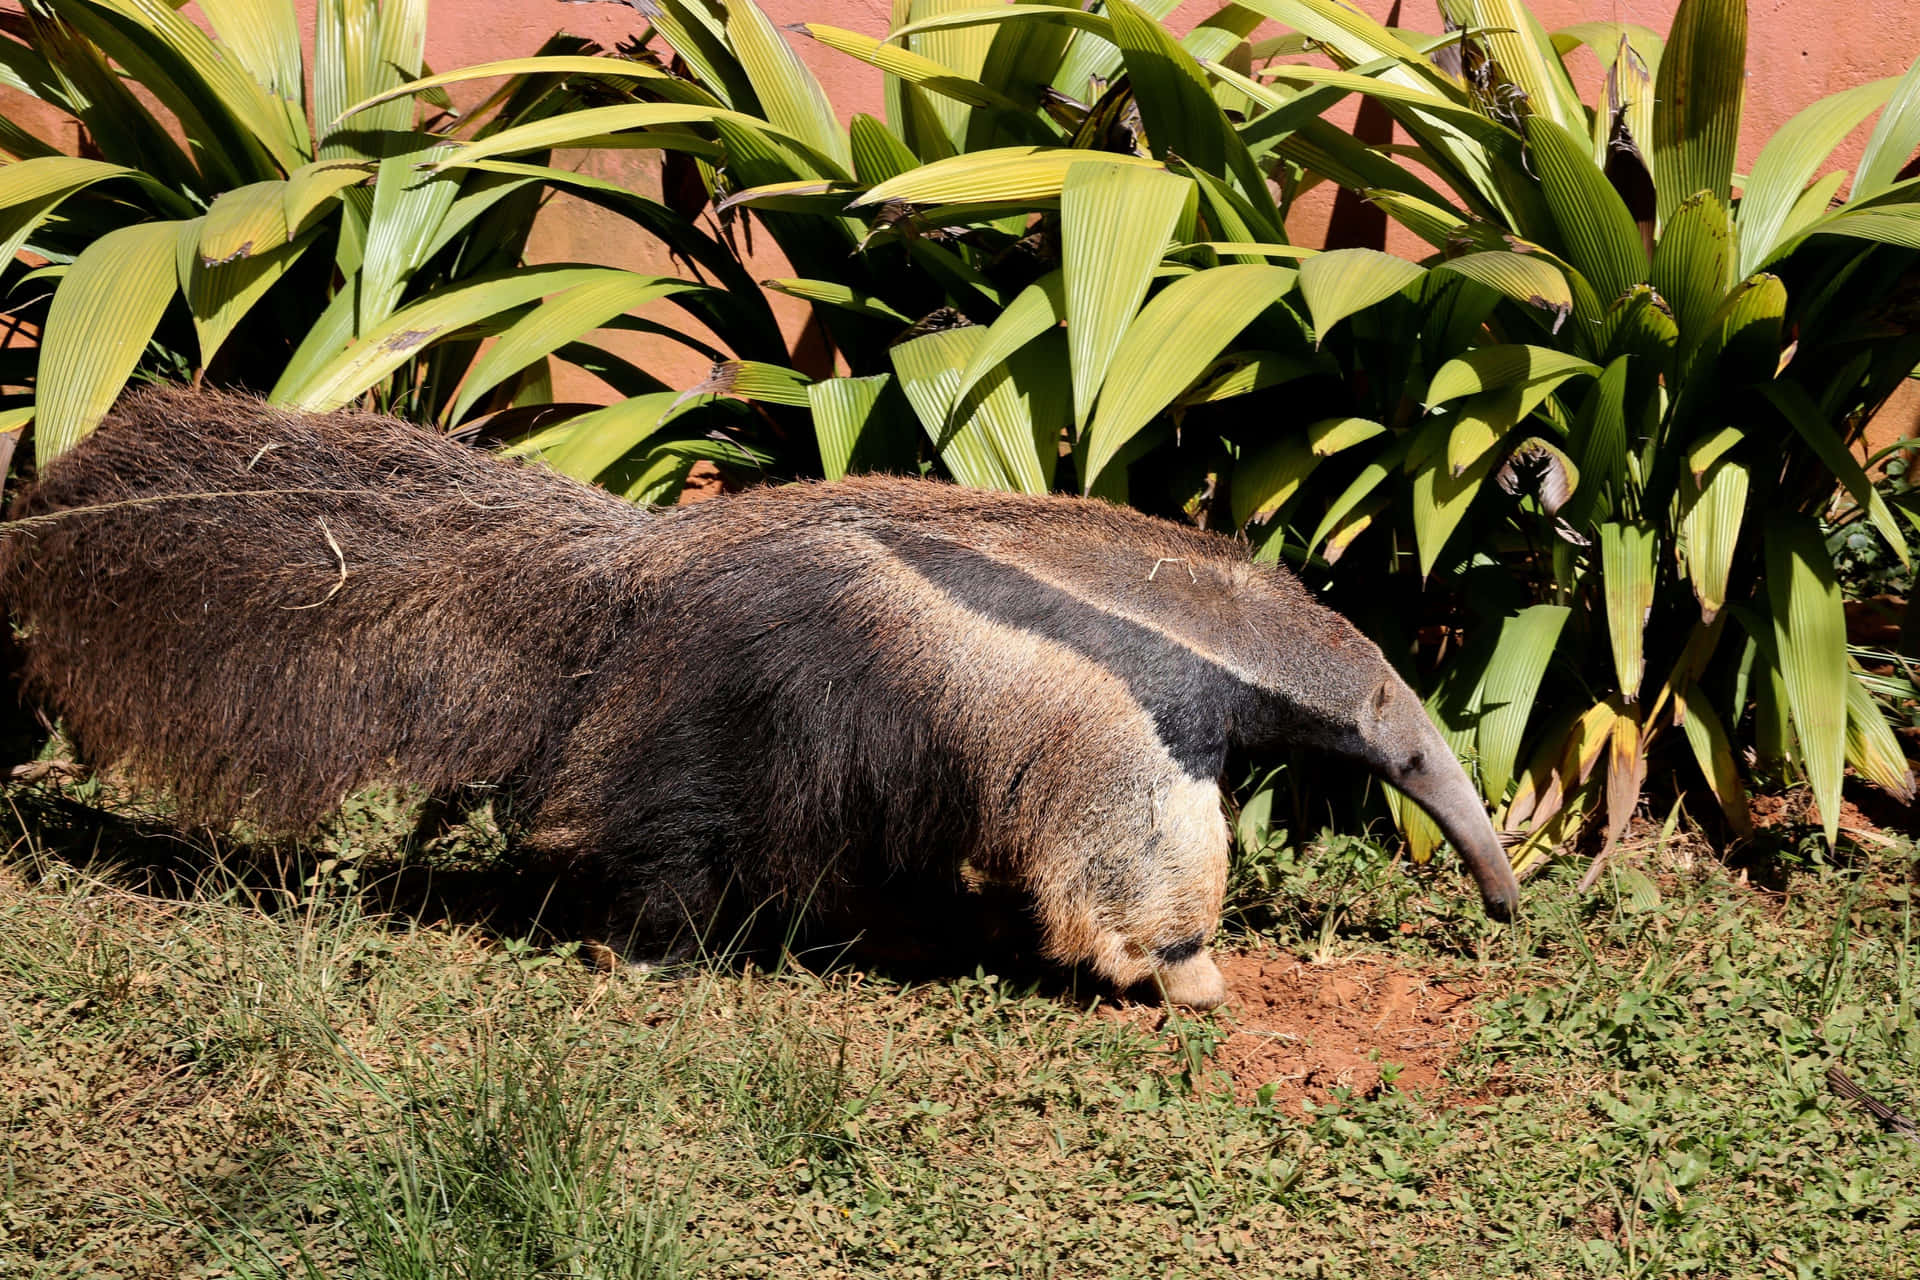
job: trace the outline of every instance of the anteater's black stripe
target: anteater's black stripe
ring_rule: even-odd
[[[1163,967],[1171,967],[1191,958],[1202,950],[1205,944],[1205,938],[1199,934],[1179,942],[1156,948],[1154,955]]]
[[[888,525],[872,535],[904,563],[977,614],[999,624],[1020,629],[1069,648],[1118,677],[1153,720],[1158,737],[1181,768],[1195,779],[1217,780],[1224,768],[1228,731],[1236,711],[1253,697],[1253,688],[1228,669],[1160,633],[1080,599],[1016,567],[950,541]]]

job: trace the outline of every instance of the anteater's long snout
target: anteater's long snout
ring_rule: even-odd
[[[1489,917],[1509,922],[1518,911],[1519,889],[1510,864],[1481,799],[1467,775],[1411,690],[1403,685],[1390,693],[1368,745],[1375,769],[1430,816],[1459,853],[1479,888]]]

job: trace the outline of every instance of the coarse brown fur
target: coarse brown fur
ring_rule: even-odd
[[[1253,565],[1235,543],[1095,501],[988,493],[895,478],[764,488],[677,510],[650,512],[536,466],[512,464],[391,419],[365,415],[298,416],[240,397],[157,389],[134,396],[16,501],[16,525],[0,547],[0,593],[24,639],[26,680],[93,762],[119,761],[205,820],[246,814],[273,828],[307,827],[358,787],[389,780],[440,792],[483,783],[508,794],[529,846],[585,880],[630,955],[672,954],[733,882],[753,898],[799,900],[910,868],[972,866],[1030,889],[1049,953],[1127,985],[1158,976],[1174,998],[1204,1006],[1225,995],[1204,945],[1217,922],[1229,853],[1217,782],[1229,746],[1293,742],[1353,756],[1405,786],[1454,763],[1376,649],[1281,570]]]

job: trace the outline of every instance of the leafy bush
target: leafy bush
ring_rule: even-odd
[[[751,0],[644,0],[650,26],[620,58],[549,54],[377,86],[340,117],[347,132],[460,80],[510,76],[504,108],[444,139],[417,130],[379,165],[391,196],[468,208],[467,196],[564,188],[618,209],[697,263],[711,287],[560,267],[430,286],[371,325],[354,316],[350,246],[375,240],[341,197],[333,256],[342,287],[273,389],[281,400],[323,409],[373,388],[449,427],[470,422],[554,356],[583,359],[582,335],[669,291],[723,336],[713,377],[690,389],[610,377],[628,400],[543,427],[516,447],[640,498],[669,494],[695,454],[748,458],[782,475],[932,468],[970,485],[1093,493],[1247,534],[1263,558],[1289,561],[1372,632],[1421,688],[1528,863],[1599,816],[1616,837],[1637,805],[1655,748],[1683,739],[1735,832],[1745,829],[1745,778],[1791,767],[1809,780],[1831,840],[1844,764],[1903,795],[1912,787],[1901,750],[1850,659],[1825,523],[1861,518],[1904,566],[1903,497],[1876,494],[1852,451],[1867,417],[1920,358],[1904,283],[1920,239],[1907,158],[1920,143],[1920,71],[1826,98],[1782,128],[1744,179],[1733,174],[1744,65],[1745,0],[1684,0],[1668,41],[1641,27],[1590,23],[1550,38],[1516,0],[1443,0],[1450,32],[1426,36],[1385,28],[1333,0],[1249,0],[1174,40],[1158,20],[1172,5],[897,1],[886,41],[814,22],[799,31],[885,72],[887,116],[840,123],[815,78]],[[1314,251],[1285,243],[1287,200],[1323,178],[1358,190],[1435,247],[1419,264],[1369,250]],[[766,287],[810,301],[847,373],[817,380],[796,371],[738,251],[750,215],[797,272]],[[665,152],[664,203],[547,165],[549,152],[607,145]],[[1355,92],[1385,105],[1416,140],[1406,153],[1369,149],[1319,117]],[[1832,205],[1846,175],[1816,176],[1847,132],[1885,106],[1844,204]],[[254,181],[294,184],[298,170],[223,116]],[[1561,57],[1586,42],[1610,69],[1601,101],[1579,102]],[[79,428],[42,364],[41,448]],[[439,340],[428,368],[392,343],[422,331]],[[1420,852],[1435,836],[1411,808],[1398,814]],[[132,0],[59,0],[91,16]],[[1274,62],[1310,46],[1335,67]],[[1267,19],[1291,33],[1248,44]]]
[[[626,314],[652,299],[671,298],[744,352],[785,357],[772,312],[725,248],[659,204],[624,191],[590,192],[737,288],[587,265],[520,266],[527,235],[543,197],[560,183],[579,191],[592,180],[530,164],[437,171],[429,166],[452,145],[584,111],[619,93],[554,72],[511,77],[479,110],[458,117],[443,93],[428,92],[423,122],[410,96],[347,110],[420,75],[426,0],[322,0],[317,13],[310,101],[299,26],[290,2],[203,5],[211,35],[167,6],[135,0],[36,0],[10,21],[0,47],[0,79],[78,120],[87,154],[67,157],[13,123],[0,136],[15,161],[0,169],[0,286],[41,339],[37,351],[15,351],[5,379],[33,391],[0,425],[16,431],[31,417],[42,462],[92,428],[131,376],[189,377],[256,389],[289,404],[324,410],[369,397],[387,410],[450,427],[514,404],[550,401],[549,355],[588,367],[627,394],[660,393],[666,385],[587,341],[597,327],[643,325]],[[613,65],[622,83],[665,75],[648,64],[594,57],[588,42],[556,35],[542,51],[547,68]],[[685,472],[692,459],[670,452],[651,460],[663,487]]]
[[[1904,756],[1849,658],[1841,599],[1821,523],[1861,517],[1903,566],[1909,558],[1899,522],[1856,458],[1864,423],[1920,359],[1908,293],[1920,231],[1920,183],[1900,175],[1920,140],[1920,69],[1815,102],[1767,141],[1748,176],[1733,172],[1744,82],[1745,0],[1685,0],[1667,41],[1634,25],[1588,24],[1548,37],[1522,6],[1502,0],[1443,0],[1459,47],[1406,39],[1326,0],[1278,0],[1266,8],[1315,40],[1341,68],[1269,67],[1274,111],[1335,88],[1374,97],[1406,127],[1437,186],[1340,138],[1325,169],[1435,246],[1435,264],[1499,248],[1555,264],[1571,290],[1566,313],[1497,311],[1451,366],[1356,343],[1345,363],[1354,411],[1388,426],[1354,462],[1366,467],[1337,498],[1303,494],[1318,550],[1329,513],[1384,499],[1371,531],[1340,562],[1369,580],[1413,570],[1466,627],[1465,646],[1433,672],[1434,706],[1461,746],[1477,745],[1483,785],[1528,859],[1567,838],[1596,809],[1616,836],[1637,804],[1656,739],[1677,726],[1735,832],[1746,830],[1743,740],[1766,771],[1788,761],[1811,785],[1829,840],[1835,835],[1843,764],[1904,797],[1913,789]],[[1404,296],[1353,322],[1355,332],[1428,334],[1437,314]],[[1561,56],[1584,42],[1609,68],[1601,102],[1581,104]],[[1834,200],[1849,174],[1822,171],[1845,136],[1884,106],[1843,203]]]
[[[1903,284],[1920,241],[1914,181],[1899,174],[1920,140],[1920,70],[1820,101],[1780,131],[1737,185],[1733,159],[1744,79],[1745,0],[1686,0],[1668,42],[1643,28],[1595,23],[1550,37],[1512,0],[1445,0],[1452,35],[1392,32],[1332,0],[1261,0],[1229,7],[1178,42],[1140,5],[899,5],[886,42],[815,23],[802,31],[886,71],[889,118],[839,126],[816,82],[750,4],[654,0],[655,26],[714,103],[585,114],[565,127],[576,144],[617,129],[697,129],[718,147],[723,210],[753,209],[805,278],[775,284],[821,305],[853,375],[805,386],[825,471],[912,454],[902,400],[960,481],[1016,489],[1076,488],[1250,532],[1263,556],[1296,562],[1405,663],[1530,862],[1603,813],[1609,840],[1625,829],[1660,741],[1682,738],[1736,833],[1747,825],[1744,775],[1790,765],[1809,781],[1831,840],[1844,764],[1903,796],[1913,785],[1901,750],[1847,655],[1839,589],[1821,531],[1838,487],[1904,564],[1904,534],[1852,451],[1867,418],[1919,359]],[[1357,188],[1436,248],[1423,264],[1365,250],[1315,253],[1283,243],[1284,195],[1318,176]],[[1408,128],[1420,170],[1331,129],[1318,114],[1349,92],[1377,99]],[[1885,105],[1845,203],[1829,208],[1846,175],[1816,176],[1842,138]],[[1580,103],[1561,55],[1587,42],[1610,67],[1602,102]],[[558,135],[539,127],[475,143],[448,162],[469,165]],[[1338,65],[1252,65],[1306,39]],[[1296,33],[1254,48],[1243,42],[1267,18]],[[1434,835],[1410,809],[1400,815],[1419,849]]]

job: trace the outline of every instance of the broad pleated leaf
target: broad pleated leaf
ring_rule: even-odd
[[[1647,765],[1645,750],[1646,742],[1642,712],[1638,706],[1629,704],[1619,708],[1612,730],[1608,750],[1608,773],[1606,785],[1606,833],[1602,852],[1609,850],[1624,834],[1636,810],[1644,787]]]
[[[1500,820],[1501,829],[1511,831],[1534,828],[1551,820],[1573,794],[1583,788],[1607,752],[1622,703],[1617,698],[1599,702],[1571,720],[1564,731],[1544,734],[1526,771],[1521,776]]]
[[[1258,265],[1226,265],[1176,280],[1152,299],[1127,328],[1112,357],[1112,368],[1098,394],[1098,407],[1087,434],[1083,481],[1088,487],[1122,446],[1206,371],[1215,358],[1252,320],[1291,289],[1297,273],[1288,268]]]
[[[697,0],[649,0],[648,21],[662,33],[670,47],[685,61],[700,81],[727,107],[744,112],[758,112],[760,108],[754,89],[737,57],[728,45],[721,11],[715,5]]]
[[[1766,382],[1775,376],[1783,347],[1785,311],[1789,300],[1784,284],[1776,275],[1762,274],[1739,284],[1709,321],[1703,338],[1684,363],[1685,374],[1669,419],[1687,435],[1724,420],[1724,402],[1729,392],[1749,384]]]
[[[1560,268],[1546,258],[1533,253],[1492,251],[1473,253],[1435,263],[1431,269],[1436,273],[1453,273],[1486,286],[1517,302],[1546,312],[1551,318],[1551,329],[1556,332],[1573,309],[1574,297],[1566,276]]]
[[[1817,524],[1803,516],[1778,514],[1769,522],[1766,534],[1766,586],[1772,609],[1773,635],[1802,765],[1829,845],[1837,834],[1847,719],[1847,687],[1852,682],[1848,668],[1844,610],[1831,559]]]
[[[1734,232],[1724,205],[1710,193],[1698,193],[1679,203],[1663,229],[1653,257],[1651,279],[1654,289],[1672,311],[1683,345],[1688,348],[1699,341],[1735,282]]]
[[[1849,198],[1856,201],[1878,194],[1890,187],[1920,144],[1920,59],[1916,61],[1899,80],[1863,151]]]
[[[504,330],[468,372],[446,419],[457,424],[480,399],[516,372],[614,319],[659,299],[701,288],[692,282],[635,273],[615,272],[604,277],[577,284],[558,293]]]
[[[1750,836],[1752,829],[1748,798],[1742,781],[1739,759],[1722,723],[1699,686],[1690,684],[1685,690],[1683,728],[1693,755],[1736,836]]]
[[[1083,163],[1065,171],[1061,210],[1062,266],[1068,330],[1076,430],[1084,430],[1121,340],[1144,299],[1150,283],[1181,218],[1190,211],[1198,195],[1194,182],[1154,169]]]
[[[1235,464],[1231,492],[1235,528],[1243,528],[1250,523],[1264,523],[1287,506],[1320,461],[1303,438],[1286,438],[1249,451]]]
[[[205,369],[250,310],[316,240],[317,233],[310,233],[293,242],[210,266],[203,258],[205,235],[197,221],[183,225],[177,248],[177,277],[194,319],[199,349],[199,367]]]
[[[1489,448],[1461,473],[1452,470],[1444,449],[1420,462],[1412,472],[1413,506],[1412,514],[1421,575],[1429,575],[1446,545],[1478,495],[1497,461],[1497,451]],[[1433,428],[1450,434],[1454,424],[1445,413],[1434,420]]]
[[[1847,685],[1847,710],[1846,761],[1858,772],[1904,803],[1911,803],[1915,789],[1914,777],[1904,751],[1881,710],[1859,678],[1856,667],[1849,670]]]
[[[1894,206],[1854,210],[1844,209],[1819,220],[1808,229],[1808,235],[1839,235],[1920,250],[1920,208]]]
[[[844,179],[850,175],[830,157],[811,148],[809,144],[764,119],[729,110],[694,104],[663,102],[618,105],[577,110],[501,130],[448,151],[440,161],[440,168],[471,165],[486,159],[523,152],[600,145],[606,136],[627,131],[691,124],[731,124],[746,132],[800,145],[803,153],[820,162],[820,171],[811,176]]]
[[[1703,481],[1709,468],[1745,438],[1745,429],[1728,425],[1705,434],[1688,446],[1686,457],[1687,468],[1696,482]]]
[[[970,106],[993,107],[1011,111],[1023,110],[1018,104],[976,80],[959,74],[945,64],[894,44],[884,42],[860,33],[818,23],[800,23],[796,28],[823,44],[931,92]]]
[[[838,377],[821,380],[808,386],[807,392],[825,479],[838,480],[844,477],[863,433],[869,426],[875,405],[892,379],[892,375],[883,374],[865,377]]]
[[[1607,523],[1599,528],[1605,605],[1618,689],[1627,700],[1636,702],[1643,675],[1643,642],[1645,625],[1653,606],[1656,580],[1658,539],[1657,530],[1641,526]]]
[[[289,174],[308,159],[309,134],[282,100],[276,100],[201,28],[164,0],[90,0],[84,4],[62,6],[62,19],[82,31],[179,117],[186,133],[202,144],[197,151],[202,164],[239,182]]]
[[[751,82],[768,119],[786,134],[804,141],[820,154],[830,157],[845,171],[852,164],[848,141],[819,82],[761,10],[750,0],[722,0],[726,14],[726,32],[739,62]]]
[[[1060,197],[1070,167],[1139,169],[1163,173],[1160,163],[1146,157],[1063,148],[1020,147],[996,148],[934,162],[873,187],[852,202],[855,207],[896,201],[920,205],[1035,201]]]
[[[913,35],[905,42],[909,48],[962,77],[978,82],[998,30],[991,25],[973,25],[931,29]],[[905,95],[910,101],[916,98],[937,127],[945,143],[954,152],[967,152],[969,138],[974,134],[975,112],[966,104],[949,98],[918,95],[915,89],[907,87]],[[950,17],[978,10],[999,8],[998,0],[913,0],[910,11],[918,18]],[[924,130],[917,127],[910,136],[918,143]]]
[[[870,115],[856,113],[849,127],[850,146],[855,175],[860,183],[875,186],[913,170],[920,165],[920,160],[883,122]]]
[[[1330,329],[1341,320],[1386,299],[1424,277],[1425,269],[1404,259],[1377,250],[1357,248],[1328,251],[1305,260],[1299,270],[1299,285],[1316,330],[1316,345],[1323,340]]]
[[[1064,322],[1066,306],[1062,273],[1055,269],[1022,291],[1002,312],[988,329],[985,340],[979,343],[962,373],[954,393],[956,403],[962,401],[981,380],[1033,340]]]
[[[1827,215],[1847,174],[1837,170],[1826,174],[1809,184],[1801,194],[1789,214],[1774,253],[1775,260],[1791,252],[1819,221]]]
[[[681,393],[683,400],[703,396],[730,396],[746,400],[797,407],[810,407],[809,387],[814,379],[787,366],[752,360],[720,360],[713,365],[706,378]]]
[[[559,443],[540,452],[543,461],[559,473],[590,483],[677,417],[695,406],[675,391],[660,391],[629,398],[574,419]]]
[[[1230,124],[1214,97],[1212,85],[1197,62],[1154,17],[1128,0],[1109,0],[1107,8],[1113,27],[1113,39],[1122,50],[1131,84],[1153,155],[1164,161],[1171,155],[1204,172],[1231,181],[1242,196],[1260,203],[1271,221],[1276,213],[1266,182],[1243,141]]]
[[[184,200],[161,187],[152,177],[124,166],[86,158],[65,156],[35,157],[0,166],[0,267],[12,262],[17,252],[63,200],[92,185],[116,178],[130,179],[187,214],[190,208]]]
[[[1773,259],[1785,239],[1789,218],[1804,188],[1819,168],[1833,160],[1833,151],[1872,112],[1886,103],[1897,82],[1892,77],[1826,96],[1800,112],[1770,137],[1755,162],[1743,190],[1738,212],[1740,277],[1748,276]]]
[[[1515,386],[1538,391],[1541,396],[1573,376],[1598,376],[1601,367],[1557,349],[1517,344],[1499,344],[1475,349],[1447,362],[1435,374],[1428,387],[1425,403],[1430,410],[1458,397]]]
[[[1525,121],[1530,152],[1543,195],[1569,261],[1592,286],[1604,306],[1647,277],[1648,263],[1639,229],[1616,189],[1591,159],[1590,149],[1553,122],[1534,115]]]
[[[1860,463],[1830,423],[1826,422],[1802,385],[1796,382],[1776,382],[1763,388],[1766,395],[1858,506],[1864,508],[1871,522],[1905,563],[1911,563],[1903,533],[1880,491],[1868,477]]]
[[[1465,401],[1449,414],[1451,424],[1447,432],[1445,456],[1449,474],[1457,477],[1482,464],[1493,462],[1495,447],[1521,419],[1528,410],[1519,387],[1508,387],[1475,396]]]
[[[1654,144],[1653,120],[1657,71],[1664,43],[1641,27],[1637,35],[1633,30],[1624,31],[1614,45],[1614,56],[1605,81],[1604,110],[1595,113],[1596,159],[1604,164],[1608,158],[1604,149],[1614,145],[1613,129],[1616,119],[1625,132],[1625,141],[1637,150],[1639,163],[1648,167]]]
[[[344,351],[338,352],[297,385],[276,386],[273,399],[292,407],[312,412],[326,412],[343,407],[442,336],[579,284],[630,275],[618,269],[555,264],[523,268],[444,289],[400,310]]]
[[[1680,0],[1656,76],[1651,167],[1657,192],[1659,221],[1663,227],[1682,201],[1700,191],[1709,191],[1725,206],[1730,200],[1746,74],[1747,0]]]
[[[43,467],[93,429],[115,402],[178,288],[177,245],[183,222],[145,222],[106,233],[81,252],[67,270],[50,304],[40,347],[36,385],[36,460]]]
[[[200,7],[224,49],[234,54],[283,115],[287,135],[303,148],[306,140],[305,83],[300,26],[292,0],[200,0]]]
[[[424,264],[442,224],[459,194],[460,183],[455,175],[424,175],[419,166],[446,154],[445,149],[432,143],[384,158],[378,167],[360,271],[355,285],[360,299],[355,324],[362,333],[384,319],[398,302],[412,273]]]
[[[1376,501],[1391,497],[1390,493],[1380,491],[1380,486],[1401,462],[1406,448],[1404,440],[1387,448],[1369,461],[1347,487],[1330,505],[1308,541],[1308,554],[1312,555],[1322,543],[1363,510],[1369,509]]]
[[[1633,22],[1594,21],[1574,24],[1556,30],[1552,36],[1553,46],[1563,54],[1582,44],[1588,46],[1604,68],[1611,69],[1619,55],[1621,43],[1624,39],[1650,66],[1657,65],[1666,42],[1651,28]]]
[[[377,159],[367,153],[364,137],[409,130],[415,103],[397,97],[357,113],[350,127],[334,133],[325,122],[337,121],[353,104],[399,86],[420,73],[426,33],[426,0],[319,0],[315,28],[314,115],[322,125],[323,141],[319,158]]]
[[[319,211],[346,189],[361,184],[374,174],[373,166],[355,161],[317,161],[296,170],[282,186],[282,216],[290,235],[297,235],[306,230]]]
[[[1016,100],[1024,111],[1036,109],[1061,67],[1062,61],[1075,36],[1074,29],[1062,23],[1026,23],[1005,23],[994,29],[992,42],[980,68],[980,81]],[[1044,0],[1056,8],[1078,9],[1075,0]],[[968,150],[991,144],[992,138],[980,139],[970,135]]]
[[[1307,376],[1317,371],[1309,360],[1272,351],[1244,349],[1232,353],[1215,362],[1215,367],[1176,402],[1183,406],[1220,401]]]
[[[285,213],[285,181],[271,181],[247,185],[224,192],[213,201],[204,220],[198,250],[201,260],[211,266],[249,255],[267,252],[285,243],[289,239]]]
[[[1504,798],[1542,679],[1571,609],[1556,605],[1535,605],[1505,619],[1485,678],[1477,734],[1483,794],[1494,804]]]
[[[892,347],[891,356],[903,391],[955,480],[972,487],[1035,493],[1047,492],[1066,406],[1064,379],[1040,367],[1043,362],[1013,360],[998,366],[961,401],[956,396],[961,374],[987,336],[985,327],[974,326],[932,334]],[[1016,363],[1028,380],[1016,381]]]
[[[1682,571],[1690,581],[1700,607],[1703,622],[1711,622],[1725,605],[1728,576],[1736,553],[1749,491],[1749,470],[1743,462],[1724,458],[1707,472],[1704,485],[1699,485],[1690,473],[1681,481],[1681,513],[1678,550]]]
[[[1424,117],[1488,141],[1504,138],[1518,139],[1511,130],[1470,105],[1432,89],[1429,84],[1406,82],[1348,70],[1332,69],[1303,64],[1280,64],[1267,68],[1262,74],[1284,83],[1305,86],[1321,86],[1356,93],[1380,102],[1397,116],[1410,115],[1417,121]],[[1270,103],[1268,98],[1255,99]]]
[[[897,321],[903,325],[910,324],[911,320],[879,298],[856,288],[834,281],[784,278],[762,280],[761,284],[769,290],[878,319]]]
[[[1249,0],[1241,6],[1283,24],[1338,53],[1341,60],[1357,65],[1386,60],[1399,65],[1395,70],[1418,71],[1423,81],[1445,83],[1440,72],[1430,67],[1425,57],[1398,35],[1356,8],[1335,0]]]
[[[1309,446],[1316,455],[1330,456],[1352,446],[1385,434],[1388,429],[1376,421],[1355,417],[1341,417],[1320,420],[1308,426],[1305,433]]]

